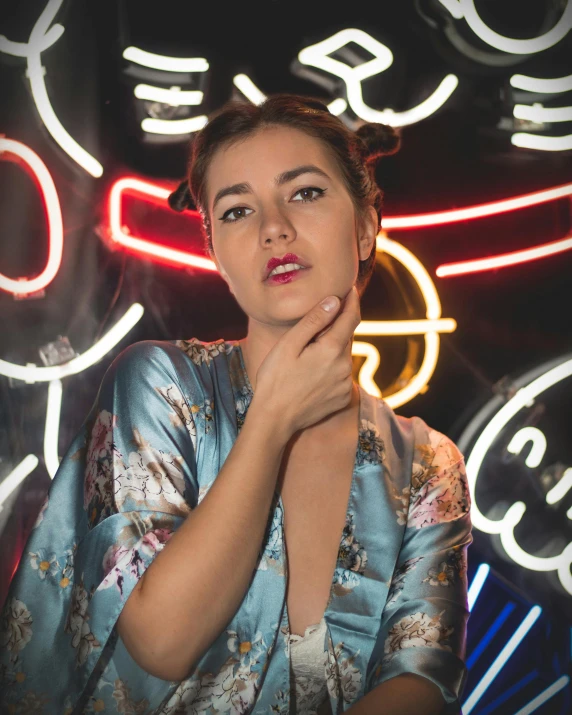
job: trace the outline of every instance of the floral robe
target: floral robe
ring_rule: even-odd
[[[172,683],[148,674],[132,659],[115,627],[123,606],[146,569],[213,484],[243,424],[253,394],[238,341],[217,340],[209,344],[193,338],[187,341],[144,341],[126,348],[107,370],[92,411],[64,457],[28,539],[2,611],[0,625],[0,712],[11,714],[79,715],[85,713],[111,713],[179,715],[183,713],[290,713],[287,589],[288,570],[284,540],[284,507],[276,491],[249,590],[227,628],[221,632],[184,680]],[[360,387],[359,436],[346,518],[325,616],[324,671],[332,713],[343,713],[380,683],[402,673],[417,673],[440,687],[448,713],[458,713],[467,673],[464,663],[467,619],[467,548],[472,542],[469,492],[462,453],[449,438],[429,427],[422,419],[398,417],[382,398],[373,397]]]

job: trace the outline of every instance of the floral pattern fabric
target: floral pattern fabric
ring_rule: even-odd
[[[85,713],[126,713],[148,715],[243,713],[289,715],[291,690],[284,510],[279,492],[274,494],[264,538],[247,596],[224,631],[217,637],[184,680],[171,683],[148,674],[132,659],[116,629],[117,618],[139,579],[193,509],[197,508],[217,477],[243,425],[253,395],[238,342],[219,340],[209,344],[193,338],[169,342],[144,341],[125,349],[107,371],[93,409],[63,459],[27,541],[0,615],[0,712],[10,714],[81,715]],[[343,713],[382,682],[403,673],[415,673],[432,680],[442,691],[446,713],[458,713],[467,672],[464,662],[467,619],[467,549],[472,542],[469,493],[463,457],[453,442],[417,417],[398,417],[383,399],[370,396],[360,386],[359,435],[346,517],[325,615],[324,680],[331,713]]]

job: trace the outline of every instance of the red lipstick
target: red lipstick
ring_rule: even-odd
[[[268,261],[264,275],[264,280],[266,280],[271,272],[278,266],[290,263],[296,263],[308,269],[310,266],[306,260],[292,253],[286,253],[282,258],[273,257]],[[289,275],[290,271],[288,274],[279,274],[280,276]],[[273,276],[274,279],[277,276]]]

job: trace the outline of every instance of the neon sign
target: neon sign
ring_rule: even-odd
[[[0,34],[0,52],[19,57],[25,57],[27,61],[27,77],[30,82],[33,99],[38,112],[46,128],[58,145],[79,165],[94,177],[100,177],[103,173],[103,168],[101,164],[75,141],[63,126],[57,116],[50,102],[45,83],[45,76],[46,70],[42,63],[42,52],[54,45],[64,32],[64,26],[57,24],[50,27],[64,0],[49,0],[44,10],[33,27],[28,43],[13,42]]]
[[[388,238],[385,232],[445,224],[504,213],[572,196],[572,184],[486,204],[441,212],[408,216],[388,216],[383,219],[384,230],[377,238],[378,251],[385,252],[401,263],[410,272],[417,284],[426,306],[426,318],[418,320],[394,321],[363,321],[355,331],[355,335],[403,335],[424,334],[425,348],[422,364],[404,388],[383,398],[394,409],[404,404],[424,390],[436,367],[439,350],[439,332],[453,332],[456,328],[455,320],[441,318],[441,307],[436,289],[425,269],[415,256],[402,245]],[[130,233],[128,228],[122,200],[124,195],[131,194],[165,209],[172,214],[166,201],[172,189],[133,177],[124,177],[113,184],[109,193],[108,226],[106,232],[111,242],[136,253],[175,265],[192,267],[217,272],[214,262],[207,258],[188,251],[173,248]],[[554,254],[572,248],[572,237],[538,247],[497,257],[441,266],[437,270],[437,275],[441,277],[501,267]],[[354,341],[352,354],[366,358],[358,376],[359,382],[371,395],[382,396],[373,378],[380,363],[380,355],[371,343]],[[185,212],[193,215],[195,220],[200,220],[197,212]]]
[[[457,32],[452,22],[447,23],[444,33],[458,50],[472,59],[493,66],[511,63],[511,55],[517,56],[538,54],[556,46],[572,30],[572,0],[567,0],[561,16],[550,30],[534,38],[522,39],[509,38],[494,31],[483,21],[476,8],[474,0],[439,0],[441,6],[457,21],[464,20],[478,39],[504,55],[488,54],[468,44]],[[572,149],[572,133],[558,136],[545,136],[538,134],[545,129],[545,125],[572,120],[572,107],[546,108],[537,101],[532,105],[516,103],[513,109],[513,117],[521,121],[526,121],[538,126],[531,127],[532,131],[519,131],[511,134],[511,143],[516,147],[541,151],[564,151]],[[513,87],[536,94],[543,93],[550,95],[569,91],[572,87],[572,76],[557,78],[540,79],[521,75],[514,75],[509,82]]]
[[[572,235],[563,239],[527,249],[485,258],[442,265],[436,269],[436,275],[441,278],[497,269],[544,258],[572,249]]]
[[[502,519],[490,519],[482,513],[476,499],[476,486],[486,457],[496,441],[522,409],[532,406],[538,397],[554,387],[563,390],[569,387],[572,374],[572,355],[541,366],[515,381],[516,392],[506,403],[500,396],[496,396],[478,413],[457,442],[461,451],[466,452],[473,442],[466,465],[472,504],[472,521],[474,527],[485,533],[499,535],[502,546],[510,559],[524,568],[541,572],[556,571],[563,588],[572,595],[572,542],[568,543],[557,556],[542,557],[529,553],[519,544],[515,536],[515,530],[528,508],[524,502],[518,501],[510,505]],[[513,454],[522,454],[527,446],[532,445],[524,463],[530,468],[538,467],[542,463],[547,447],[547,438],[538,428],[526,426],[517,431],[508,444],[507,451]],[[546,502],[552,505],[561,500],[572,487],[572,467],[565,470],[560,479],[546,495]],[[567,517],[572,519],[572,508],[567,511]]]
[[[303,49],[298,56],[298,60],[302,65],[315,67],[342,79],[346,86],[347,102],[356,115],[367,122],[382,123],[394,126],[404,126],[418,122],[432,115],[445,104],[458,86],[458,78],[452,74],[447,75],[432,94],[417,106],[402,112],[397,112],[391,109],[375,110],[363,101],[362,84],[364,80],[380,74],[389,68],[393,62],[393,54],[389,48],[362,30],[350,28],[341,31],[322,41]],[[371,60],[354,67],[328,56],[351,43],[355,43],[374,56]]]
[[[355,331],[355,335],[387,336],[392,335],[425,335],[425,351],[421,364],[403,388],[385,397],[386,402],[393,408],[403,405],[424,390],[436,367],[439,351],[439,332],[452,332],[457,328],[454,319],[442,318],[440,301],[434,284],[426,270],[413,253],[397,242],[390,239],[382,231],[377,238],[377,250],[388,255],[403,265],[413,278],[422,296],[425,307],[425,317],[417,320],[383,321],[362,321]],[[126,225],[128,221],[124,213],[123,200],[124,195],[131,194],[165,209],[172,214],[167,202],[171,189],[132,177],[124,177],[113,184],[109,194],[107,235],[111,242],[131,251],[179,266],[189,266],[218,273],[215,263],[207,258],[190,252],[172,248],[130,233]],[[372,344],[354,340],[352,354],[366,358],[357,378],[364,389],[373,395],[381,396],[381,392],[374,380],[374,375],[380,363],[379,351]],[[199,216],[197,212],[185,212],[197,220]]]
[[[123,57],[130,62],[145,68],[163,71],[169,73],[204,73],[208,71],[209,64],[205,58],[185,58],[165,56],[148,52],[131,45],[124,50]],[[146,84],[137,84],[134,89],[135,98],[175,107],[200,105],[203,101],[204,95],[203,91],[182,91],[179,86],[172,86],[168,89]],[[141,122],[141,128],[144,132],[161,135],[185,135],[199,130],[207,124],[208,120],[206,114],[178,119],[166,119],[154,117],[145,117]]]
[[[510,77],[510,83],[513,87],[534,93],[562,93],[572,90],[572,75],[565,76],[560,78],[553,78],[547,79],[535,78],[524,75],[517,74]]]
[[[216,272],[216,267],[211,260],[188,251],[178,250],[130,233],[122,202],[124,194],[138,195],[144,200],[150,201],[172,213],[166,201],[172,189],[133,177],[125,177],[116,181],[110,189],[108,205],[108,225],[105,231],[111,241],[134,252],[181,266],[190,266]],[[384,232],[431,227],[492,216],[566,198],[572,199],[572,183],[549,189],[498,201],[457,209],[424,214],[396,216],[384,216],[383,223]],[[572,238],[568,238],[505,255],[440,266],[435,273],[440,277],[505,267],[526,261],[546,257],[572,248]],[[198,220],[198,212],[185,212]]]
[[[542,79],[530,77],[525,75],[513,75],[510,80],[512,87],[536,94],[555,94],[564,93],[572,90],[572,75],[559,78]],[[545,108],[541,103],[530,105],[516,104],[513,110],[515,118],[526,120],[540,124],[553,122],[572,121],[572,107]],[[549,151],[562,151],[572,149],[572,134],[548,137],[526,132],[519,132],[512,135],[511,143],[516,146],[533,149]]]
[[[507,199],[464,208],[431,213],[406,216],[388,217],[383,220],[384,228],[388,230],[399,230],[441,225],[490,216],[538,205],[550,201],[572,197],[572,184],[566,184],[561,186]]]
[[[63,389],[61,378],[82,372],[100,360],[122,340],[144,314],[144,308],[135,302],[112,328],[84,353],[63,364],[44,367],[28,364],[24,366],[0,360],[0,374],[13,379],[21,380],[29,384],[40,382],[49,382],[44,438],[44,462],[49,475],[53,480],[59,464],[57,450],[61,404]],[[0,512],[3,503],[19,485],[37,466],[39,462],[35,455],[29,454],[0,483]]]
[[[27,295],[44,289],[53,279],[58,272],[61,263],[63,248],[63,223],[60,205],[55,185],[47,168],[38,155],[22,143],[0,136],[0,160],[15,162],[27,170],[34,180],[41,193],[47,219],[48,229],[48,256],[45,268],[39,275],[32,279],[12,279],[0,273],[0,289],[20,296]]]
[[[87,350],[82,354],[63,364],[41,367],[32,364],[18,365],[0,359],[0,374],[31,384],[38,382],[49,382],[82,372],[103,358],[131,329],[140,319],[145,311],[139,303],[134,303],[109,331]]]
[[[190,266],[218,273],[216,266],[212,260],[189,252],[168,247],[156,241],[151,241],[138,236],[131,235],[126,225],[127,221],[123,213],[123,196],[130,194],[164,208],[172,215],[172,212],[168,205],[167,199],[172,189],[133,177],[125,177],[116,181],[112,186],[109,194],[108,207],[108,226],[106,230],[109,239],[114,243],[133,252],[175,265],[182,266]],[[193,215],[198,219],[200,215],[196,212],[186,212]]]
[[[436,288],[425,268],[413,253],[397,242],[390,239],[382,232],[377,237],[377,251],[386,253],[402,264],[410,274],[416,283],[425,304],[426,318],[418,320],[376,321],[362,321],[355,330],[355,335],[402,335],[423,334],[425,342],[423,358],[420,366],[407,381],[406,385],[398,391],[384,397],[384,401],[393,409],[405,404],[425,389],[436,368],[440,345],[439,332],[451,333],[457,328],[456,320],[441,318],[441,305]],[[372,395],[381,397],[382,394],[372,377],[380,363],[380,355],[376,348],[369,343],[354,341],[352,347],[352,355],[362,356],[367,358],[359,371],[358,378],[360,385]]]
[[[418,229],[424,227],[443,225],[455,222],[486,217],[534,206],[551,201],[567,198],[572,200],[572,183],[558,187],[490,203],[465,208],[420,215],[390,217],[384,218],[383,225],[388,230]],[[562,239],[538,246],[495,256],[442,265],[436,269],[436,275],[440,278],[502,268],[554,255],[572,249],[572,234]]]
[[[505,53],[527,55],[541,52],[559,43],[572,28],[572,2],[567,0],[566,6],[561,17],[553,28],[544,34],[534,38],[526,39],[515,39],[506,37],[494,31],[482,20],[475,6],[475,0],[438,0],[448,10],[455,19],[464,19],[475,35],[488,45]]]

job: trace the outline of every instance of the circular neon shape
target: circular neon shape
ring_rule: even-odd
[[[515,536],[515,530],[526,510],[525,502],[517,501],[510,506],[501,520],[490,519],[481,512],[475,499],[476,485],[482,464],[495,439],[513,417],[523,408],[532,404],[536,398],[550,388],[572,376],[572,356],[567,356],[528,374],[514,382],[517,390],[513,397],[503,404],[503,399],[499,397],[493,398],[474,419],[457,442],[460,450],[465,452],[469,442],[478,430],[481,430],[472,448],[466,463],[466,467],[471,499],[471,513],[473,526],[484,533],[500,535],[501,543],[507,554],[514,562],[525,568],[536,571],[556,571],[564,589],[572,595],[572,574],[570,568],[572,561],[572,542],[568,543],[559,555],[548,557],[540,557],[527,552],[518,543]],[[492,414],[499,405],[502,405],[496,414]],[[480,428],[486,419],[488,421],[484,428]]]
[[[417,334],[424,333],[425,341],[425,351],[421,366],[404,388],[384,398],[385,401],[393,410],[412,399],[424,389],[433,374],[437,364],[440,343],[439,332],[453,332],[456,328],[456,323],[453,319],[441,319],[441,304],[436,288],[424,266],[415,255],[401,244],[388,238],[382,230],[376,240],[377,251],[389,254],[406,268],[416,282],[425,302],[426,320],[380,321],[362,321],[355,330],[355,335],[374,335]],[[359,383],[366,391],[375,396],[381,396],[381,392],[373,380],[373,376],[380,363],[380,356],[376,348],[371,344],[354,340],[351,354],[367,357],[359,372]]]
[[[508,38],[493,31],[480,17],[475,6],[475,0],[460,0],[460,5],[466,21],[475,34],[488,45],[505,52],[513,54],[531,54],[543,51],[557,44],[572,29],[572,2],[568,0],[561,18],[551,30],[544,34],[534,38],[526,39],[518,39]]]
[[[40,189],[47,216],[49,243],[47,264],[41,274],[31,279],[11,279],[0,272],[0,289],[17,295],[24,295],[40,291],[50,283],[58,272],[61,263],[63,248],[63,223],[60,205],[55,185],[48,170],[37,154],[20,142],[0,137],[0,160],[11,161],[24,166],[32,176]]]

